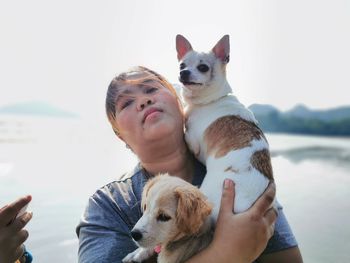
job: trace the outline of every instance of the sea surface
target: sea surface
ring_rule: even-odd
[[[34,212],[33,218],[27,227],[31,235],[26,245],[34,257],[34,262],[77,262],[77,253],[78,241],[75,233],[75,229],[89,197],[97,189],[107,183],[117,179],[125,172],[133,168],[137,161],[134,155],[116,138],[105,120],[98,123],[87,120],[80,120],[29,118],[15,120],[11,117],[0,119],[0,207],[22,195],[31,194],[33,199],[28,209]],[[350,183],[350,138],[340,138],[305,136],[281,134],[267,134],[271,149],[273,166],[277,187],[277,195],[298,241],[305,262],[311,263],[350,262]]]

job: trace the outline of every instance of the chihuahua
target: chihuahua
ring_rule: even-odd
[[[212,219],[216,221],[220,205],[222,184],[226,177],[235,181],[235,189],[234,212],[238,213],[247,210],[266,189],[273,176],[268,143],[261,129],[257,126],[257,122],[252,112],[239,102],[237,98],[232,94],[232,90],[226,78],[226,66],[229,61],[230,44],[228,35],[226,35],[214,46],[210,52],[204,53],[194,51],[189,41],[181,35],[177,35],[176,40],[177,57],[180,64],[180,71],[179,80],[183,85],[182,96],[185,102],[186,131],[185,138],[190,149],[194,154],[207,168],[207,173],[200,188],[214,206],[212,215]]]

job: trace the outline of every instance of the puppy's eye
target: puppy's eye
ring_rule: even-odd
[[[171,218],[171,217],[163,213],[162,213],[157,216],[157,220],[160,221],[165,222],[170,220]]]
[[[197,68],[200,72],[204,72],[203,73],[208,71],[209,69],[209,67],[208,66],[204,64],[201,64],[197,66]]]
[[[181,63],[180,66],[180,70],[182,70],[186,67],[185,63]]]
[[[146,204],[144,204],[143,207],[143,211],[147,210],[146,209]]]

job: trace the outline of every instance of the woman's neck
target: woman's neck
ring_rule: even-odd
[[[139,156],[142,165],[150,174],[155,175],[159,173],[168,173],[173,176],[177,176],[191,183],[193,177],[194,169],[194,158],[188,149],[184,142],[179,145],[175,145],[171,148],[167,147],[166,148],[162,147],[161,149],[150,151],[154,153],[151,157],[149,154],[143,158]],[[168,151],[164,151],[165,148]]]

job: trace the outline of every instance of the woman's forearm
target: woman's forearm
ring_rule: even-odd
[[[222,263],[251,263],[249,260],[244,260],[239,257],[243,256],[238,252],[230,251],[230,254],[233,256],[229,258],[225,258],[225,253],[220,253],[220,251],[211,245],[205,249],[200,252],[185,262],[186,263],[213,263],[211,262]]]

